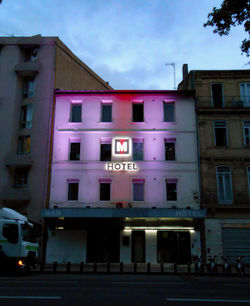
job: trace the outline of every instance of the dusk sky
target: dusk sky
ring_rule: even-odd
[[[86,64],[91,68],[115,89],[173,89],[174,85],[173,68],[164,64],[169,63],[176,63],[176,84],[182,80],[182,63],[188,63],[189,70],[216,69],[250,69],[246,64],[249,60],[245,55],[241,55],[240,45],[242,40],[247,37],[243,27],[236,27],[230,32],[229,36],[221,37],[214,33],[211,27],[204,28],[203,23],[207,21],[207,16],[214,6],[220,7],[222,0],[181,0],[177,1],[169,0],[17,0],[3,0],[0,10],[0,36],[7,36],[6,33],[16,36],[30,36],[38,34],[45,36],[57,36]]]

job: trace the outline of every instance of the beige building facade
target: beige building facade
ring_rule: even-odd
[[[250,70],[230,70],[188,71],[186,63],[183,67],[183,80],[179,85],[178,90],[196,90],[196,104],[198,135],[198,151],[200,166],[200,202],[201,208],[207,208],[207,217],[205,221],[205,244],[203,252],[204,256],[217,256],[217,262],[221,262],[221,256],[245,256],[246,261],[250,261]]]
[[[49,173],[52,127],[54,112],[54,89],[89,90],[108,90],[112,88],[78,58],[56,37],[44,37],[38,35],[31,37],[0,37],[0,141],[1,145],[0,156],[0,204],[14,209],[26,215],[34,221],[41,223],[41,209],[45,207],[49,192],[48,188],[50,179]]]

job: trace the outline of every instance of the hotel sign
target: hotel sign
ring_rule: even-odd
[[[132,158],[132,139],[129,137],[124,136],[126,137],[114,137],[112,140],[112,157],[117,161],[114,161],[106,163],[105,168],[108,171],[137,171],[139,170],[137,165],[134,161],[126,160]],[[127,159],[125,160],[119,161],[119,159],[122,159],[125,158]]]

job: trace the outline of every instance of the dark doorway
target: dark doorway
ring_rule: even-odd
[[[190,261],[191,257],[190,234],[189,232],[184,232],[164,231],[157,231],[157,258],[158,262],[160,262],[186,264]]]
[[[116,229],[95,229],[91,230],[88,230],[87,235],[87,262],[119,262],[120,252],[120,231]]]
[[[132,262],[136,262],[143,263],[145,262],[145,231],[133,231],[132,234]]]

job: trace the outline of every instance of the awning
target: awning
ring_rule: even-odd
[[[52,209],[42,209],[42,217],[47,218],[193,218],[206,218],[206,209],[176,209],[158,208],[154,209],[142,208],[120,208],[122,209],[114,208],[56,208]]]

